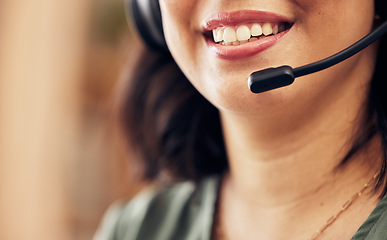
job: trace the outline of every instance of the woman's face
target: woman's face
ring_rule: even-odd
[[[357,92],[366,86],[372,76],[376,46],[370,47],[346,61],[332,68],[298,79],[290,86],[259,94],[251,93],[247,85],[247,79],[252,72],[271,67],[286,65],[296,67],[322,59],[343,49],[361,38],[371,31],[374,18],[374,2],[370,0],[252,0],[248,1],[218,0],[160,0],[165,37],[170,50],[176,61],[187,77],[200,92],[219,109],[242,113],[258,113],[287,109],[297,107],[304,108],[338,98],[346,91]]]

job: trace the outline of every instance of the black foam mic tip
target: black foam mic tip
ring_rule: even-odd
[[[248,84],[250,89],[253,93],[259,93],[286,86],[292,84],[294,81],[295,77],[293,73],[293,69],[289,66],[281,66],[281,67],[265,69],[261,71],[255,72],[251,74],[248,80]]]

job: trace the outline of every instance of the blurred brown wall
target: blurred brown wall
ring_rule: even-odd
[[[105,209],[114,199],[131,194],[135,189],[127,175],[125,157],[109,128],[115,84],[127,53],[126,45],[127,34],[116,35],[107,31],[104,36],[113,36],[113,39],[98,37],[99,27],[103,28],[97,20],[105,19],[94,12],[101,12],[107,5],[101,4],[102,0],[68,0],[64,1],[40,0],[27,0],[23,1],[3,0],[0,4],[0,239],[10,240],[41,239],[90,239]],[[114,9],[121,9],[121,0],[104,1],[116,4]],[[122,16],[113,27],[122,23]]]

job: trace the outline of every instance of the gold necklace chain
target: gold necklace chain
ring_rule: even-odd
[[[325,230],[335,222],[339,216],[351,206],[364,192],[379,175],[379,171],[378,173],[374,174],[372,178],[366,183],[364,185],[361,190],[354,194],[348,201],[344,203],[340,210],[335,214],[330,217],[308,240],[313,240],[317,239],[324,230]],[[218,207],[217,213],[215,219],[215,225],[216,227],[214,233],[214,239],[217,240],[224,240],[224,239],[228,240],[229,238],[226,237],[220,225],[219,207],[219,203],[217,203],[217,209]]]
[[[339,211],[328,219],[325,224],[320,227],[309,239],[310,240],[314,240],[318,238],[322,232],[335,222],[339,216],[353,204],[353,202],[357,200],[364,192],[370,185],[372,181],[373,181],[379,176],[379,172],[375,174],[374,175],[367,183],[366,182],[360,191],[356,193],[346,202],[343,205]]]

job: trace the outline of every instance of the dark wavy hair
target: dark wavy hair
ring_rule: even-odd
[[[197,181],[209,175],[223,173],[228,167],[227,158],[220,123],[218,110],[202,97],[186,78],[169,53],[158,53],[143,47],[127,81],[128,85],[124,94],[121,119],[130,147],[135,154],[135,159],[142,164],[142,176],[148,180],[156,180],[163,176],[176,180],[192,180]],[[365,120],[365,125],[359,129],[353,142],[353,146],[343,160],[341,166],[346,163],[363,147],[378,133],[381,138],[383,157],[382,167],[379,177],[378,186],[384,185],[386,174],[387,150],[387,93],[387,81],[385,71],[387,64],[387,37],[380,39],[376,69],[371,84],[368,101],[368,113]],[[376,0],[376,12],[381,16],[380,22],[387,19],[387,0]],[[383,196],[387,191],[385,187]]]

